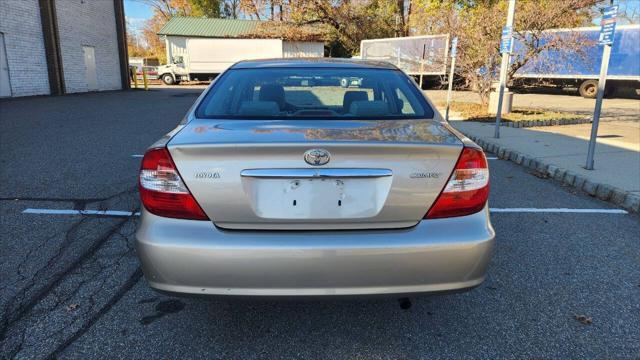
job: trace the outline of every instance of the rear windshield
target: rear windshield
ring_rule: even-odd
[[[344,119],[418,119],[433,118],[434,113],[410,78],[398,70],[380,69],[301,68],[262,68],[258,69],[235,69],[227,71],[217,81],[196,110],[196,116],[202,118],[231,119]]]

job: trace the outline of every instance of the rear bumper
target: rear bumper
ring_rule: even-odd
[[[210,295],[275,296],[355,295],[420,293],[464,289],[476,286],[484,280],[487,267],[493,252],[495,234],[489,220],[488,207],[481,212],[468,216],[446,219],[424,220],[412,228],[389,230],[322,231],[244,231],[219,229],[210,222],[162,218],[144,211],[136,236],[137,250],[146,279],[153,288],[167,292]]]

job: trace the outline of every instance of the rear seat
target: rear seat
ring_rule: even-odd
[[[254,116],[275,116],[279,114],[280,110],[277,102],[273,101],[242,101],[242,102],[238,111],[239,115]]]
[[[354,101],[351,105],[349,111],[350,114],[356,116],[384,116],[389,114],[388,104],[384,101]]]

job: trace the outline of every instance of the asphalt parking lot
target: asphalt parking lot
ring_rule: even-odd
[[[202,89],[167,89],[0,100],[0,319],[0,353],[3,358],[397,358],[640,358],[640,218],[537,175],[508,161],[490,160],[492,221],[497,233],[497,248],[486,282],[469,293],[414,298],[412,308],[403,311],[394,298],[287,301],[185,298],[173,298],[152,292],[142,276],[133,246],[136,216],[109,216],[101,210],[138,212],[136,181],[140,157],[146,147],[175,126]],[[48,214],[41,210],[94,210],[94,215]],[[39,213],[24,213],[25,209],[40,209]],[[567,212],[552,212],[556,208],[573,209]]]

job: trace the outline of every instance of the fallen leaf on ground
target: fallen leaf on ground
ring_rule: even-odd
[[[75,310],[79,307],[79,305],[74,303],[75,304],[71,304],[67,305],[66,310],[69,312]]]
[[[576,320],[585,325],[589,325],[593,322],[592,318],[585,315],[581,315],[575,314],[574,317]]]
[[[545,173],[535,170],[533,171],[532,171],[529,173],[537,177],[542,179],[546,179],[549,178],[549,175]]]

